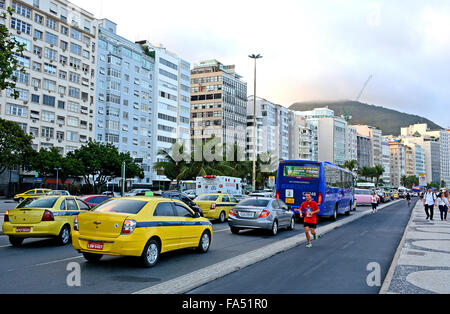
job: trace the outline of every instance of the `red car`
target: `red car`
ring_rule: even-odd
[[[85,196],[78,197],[89,205],[89,206],[94,207],[110,198],[111,198],[111,196],[105,195],[85,195]]]

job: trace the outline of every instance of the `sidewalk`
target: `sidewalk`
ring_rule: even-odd
[[[412,215],[385,281],[379,294],[446,294],[450,293],[450,215],[447,222],[442,222],[440,218],[440,213],[438,208],[434,208],[434,216],[432,221],[426,219],[423,203],[419,201],[413,210]]]

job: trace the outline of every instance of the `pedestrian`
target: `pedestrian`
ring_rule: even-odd
[[[441,221],[447,221],[447,215],[449,207],[448,193],[441,192],[440,195],[440,197],[438,199],[439,210],[440,210]]]
[[[427,216],[426,219],[430,219],[430,221],[433,221],[434,207],[436,199],[437,198],[435,193],[432,190],[432,188],[428,188],[428,191],[424,194],[423,199],[423,203],[425,208],[425,212]]]
[[[409,192],[407,192],[406,197],[405,196],[407,205],[409,208],[411,201],[411,196]]]
[[[378,203],[379,198],[375,192],[374,191],[371,197],[372,213],[376,213],[377,209]]]
[[[317,221],[317,215],[320,211],[318,204],[312,200],[311,193],[306,193],[305,196],[306,201],[301,204],[300,211],[300,218],[304,218],[304,228],[308,244],[307,242],[306,248],[311,248],[312,246],[311,241],[310,230],[314,240],[318,239],[316,233]]]

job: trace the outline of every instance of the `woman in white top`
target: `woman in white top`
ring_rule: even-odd
[[[379,198],[375,192],[374,191],[371,198],[372,212],[373,213],[375,213],[376,212]]]
[[[438,201],[439,208],[441,216],[441,221],[447,221],[447,216],[448,210],[450,206],[448,198],[448,193],[441,193],[439,198]]]

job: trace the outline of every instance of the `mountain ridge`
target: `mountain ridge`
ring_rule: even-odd
[[[401,128],[414,124],[421,123],[427,123],[429,130],[442,130],[443,128],[429,119],[416,115],[402,112],[381,106],[373,105],[355,101],[345,100],[339,100],[335,101],[318,101],[296,102],[288,108],[294,111],[308,111],[317,108],[322,108],[327,107],[335,112],[336,117],[344,115],[344,111],[351,116],[350,125],[357,125],[357,124],[374,126],[382,130],[384,135],[390,135],[397,136],[401,134]]]

